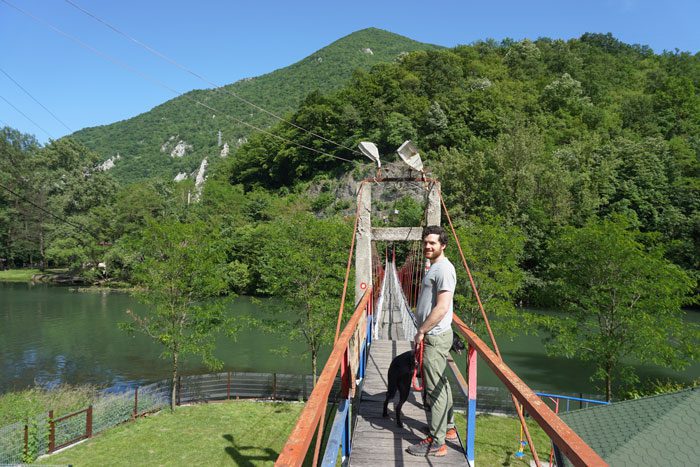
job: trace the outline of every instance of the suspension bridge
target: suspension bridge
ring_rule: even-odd
[[[397,465],[475,465],[476,443],[477,356],[481,359],[509,390],[535,465],[562,465],[564,458],[575,466],[605,466],[606,462],[571,429],[511,370],[503,360],[441,194],[439,181],[419,178],[389,178],[364,180],[358,189],[356,219],[337,324],[335,344],[315,387],[276,462],[278,466],[322,465],[333,466],[340,460],[343,465],[358,466]],[[448,358],[448,364],[467,403],[466,430],[456,441],[447,441],[447,456],[438,458],[415,457],[405,452],[406,448],[424,438],[429,415],[413,392],[402,408],[404,427],[398,427],[393,411],[388,419],[381,416],[387,387],[387,370],[393,358],[410,349],[416,330],[412,307],[415,303],[425,269],[417,247],[410,251],[404,264],[397,268],[395,259],[386,254],[384,264],[380,264],[374,242],[420,242],[422,227],[371,227],[371,188],[373,183],[423,183],[426,194],[425,225],[440,225],[443,209],[486,326],[491,348],[458,317],[460,311],[456,308],[452,329],[468,343],[466,375],[462,375],[454,361]],[[542,461],[525,425],[525,413],[537,422],[551,440],[551,446],[546,446],[548,462]],[[341,332],[340,327],[346,296],[353,251],[355,260],[355,310]],[[340,394],[332,394],[333,383],[340,378]],[[327,413],[330,406],[334,413]]]

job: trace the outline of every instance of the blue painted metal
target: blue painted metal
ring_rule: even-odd
[[[477,377],[477,354],[476,350],[473,346],[469,345],[467,356],[468,394],[467,429],[467,438],[466,454],[469,465],[473,467],[475,462],[475,441],[476,419]]]
[[[596,404],[607,405],[610,403],[605,401],[590,399],[559,395],[540,392],[536,392],[537,395],[541,397],[547,397],[555,399],[560,399],[574,401],[590,403]]]
[[[343,443],[344,437],[344,432],[346,428],[346,421],[348,418],[350,404],[349,400],[345,399],[341,401],[336,413],[326,446],[325,452],[322,461],[322,466],[335,466],[337,458],[338,451]]]

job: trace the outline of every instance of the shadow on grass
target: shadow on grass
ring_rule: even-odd
[[[240,466],[248,467],[256,465],[253,461],[267,461],[274,462],[280,454],[271,448],[263,448],[256,446],[237,446],[232,435],[230,434],[226,434],[222,437],[233,445],[225,448],[226,453],[230,456],[235,463]],[[248,455],[244,454],[243,451],[252,451],[250,450],[260,451],[264,451],[264,454]]]

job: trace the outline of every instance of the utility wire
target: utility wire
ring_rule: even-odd
[[[46,130],[36,122],[33,120],[23,112],[4,97],[0,94],[0,99],[1,99],[22,115],[28,120],[45,133],[50,137],[48,138],[54,139],[52,135]]]
[[[352,153],[357,154],[361,153],[355,149],[350,148],[304,128],[279,116],[272,112],[246,99],[234,92],[224,89],[222,85],[218,84],[195,72],[171,58],[126,33],[94,14],[85,9],[71,0],[64,0],[65,2],[124,37],[155,55],[193,76],[214,87],[218,91],[228,94],[254,108],[278,120],[294,127],[311,135],[334,145],[340,148],[348,150]]]
[[[96,235],[88,230],[84,227],[78,224],[72,222],[47,210],[25,197],[17,193],[11,189],[0,183],[0,187],[16,197],[28,203],[43,212],[60,221],[77,229],[82,232],[86,233],[91,236],[96,240],[99,241]]]
[[[58,117],[39,101],[13,78],[4,70],[1,67],[0,70],[6,76],[26,94],[39,105],[45,110],[68,130],[72,133],[74,131]]]
[[[7,0],[0,0],[3,3],[36,21],[48,27],[57,33],[75,42],[81,46],[136,75],[155,84],[164,88],[178,96],[183,97],[212,111],[220,113],[239,123],[280,140],[321,155],[349,162],[353,162],[352,160],[331,154],[305,145],[272,133],[266,130],[239,119],[225,112],[212,107],[204,103],[170,87],[166,84],[141,72],[125,63],[95,48],[75,37],[65,32],[42,19],[18,7]]]

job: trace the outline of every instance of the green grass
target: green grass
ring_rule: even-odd
[[[11,269],[7,270],[0,271],[0,281],[5,282],[29,282],[34,274],[39,274],[41,271],[37,269]]]
[[[27,417],[53,409],[55,418],[77,410],[84,409],[97,398],[97,388],[90,386],[70,386],[66,385],[50,390],[35,388],[0,395],[0,426],[2,426],[23,420]]]
[[[485,466],[528,466],[532,457],[527,447],[525,447],[525,455],[522,459],[515,457],[520,441],[520,424],[517,418],[509,417],[493,416],[484,414],[477,416],[476,424],[475,447],[476,455],[475,464]],[[541,461],[548,461],[551,444],[549,438],[535,421],[528,420],[528,427],[532,437],[539,457]],[[457,412],[455,419],[460,435],[463,439],[465,431],[465,418],[463,414]]]
[[[134,465],[272,465],[277,457],[298,417],[303,405],[299,403],[267,403],[243,401],[180,407],[173,413],[167,410],[131,423],[126,423],[107,431],[84,443],[57,454],[43,458],[39,463],[54,464],[70,464],[75,466]]]
[[[167,410],[131,423],[126,423],[98,435],[91,440],[55,455],[43,458],[39,463],[52,464],[69,464],[77,466],[128,465],[272,465],[277,457],[303,406],[298,403],[267,403],[242,401],[180,407],[173,413]],[[476,443],[476,464],[492,466],[527,466],[531,458],[527,447],[523,458],[514,457],[519,445],[519,423],[516,418],[485,415],[478,415],[477,420]],[[549,438],[531,419],[528,423],[541,461],[548,460],[550,445]],[[457,413],[456,420],[461,437],[465,431],[465,417]]]

